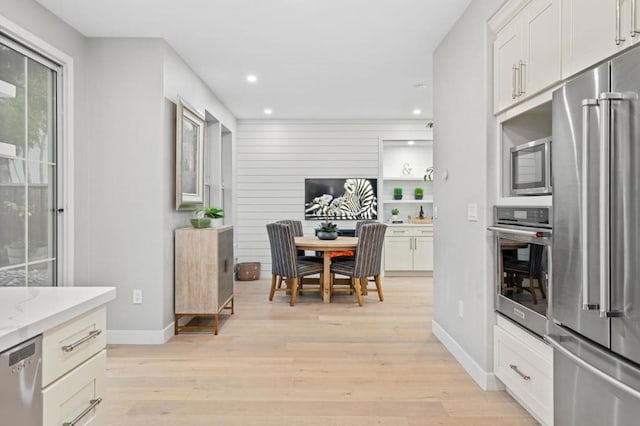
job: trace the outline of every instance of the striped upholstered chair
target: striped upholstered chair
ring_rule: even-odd
[[[336,274],[345,275],[351,278],[351,282],[354,287],[359,306],[362,306],[362,294],[363,290],[362,285],[366,288],[368,281],[368,277],[373,277],[380,302],[384,300],[380,279],[382,254],[384,240],[384,236],[387,226],[380,223],[370,223],[361,225],[356,252],[353,260],[347,260],[339,262],[332,262],[331,267],[331,273]]]
[[[280,220],[275,223],[285,224],[289,225],[293,232],[294,237],[299,237],[304,235],[303,232],[302,222],[298,220]],[[322,257],[318,256],[307,256],[304,250],[298,250],[297,253],[298,259],[303,260],[307,260],[322,263],[323,261]]]
[[[290,304],[292,307],[295,303],[301,278],[308,275],[319,273],[321,274],[323,270],[323,265],[319,263],[311,261],[298,259],[297,256],[293,232],[290,226],[286,224],[276,223],[266,224],[270,244],[272,261],[272,282],[269,296],[269,300],[272,301],[275,291],[285,291],[290,290]],[[275,288],[283,279],[289,280],[290,284],[290,288]],[[319,281],[322,282],[322,275]]]

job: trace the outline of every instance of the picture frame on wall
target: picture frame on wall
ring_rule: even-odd
[[[204,204],[204,145],[205,117],[181,98],[177,102],[176,120],[176,211],[194,210]]]

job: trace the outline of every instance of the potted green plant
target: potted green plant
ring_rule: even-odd
[[[212,206],[205,206],[198,210],[204,215],[202,216],[210,219],[209,227],[218,227],[223,225],[224,211],[223,209]]]
[[[423,198],[424,192],[423,188],[419,187],[418,187],[414,189],[414,196],[416,200],[422,200]]]
[[[391,208],[391,212],[392,218],[391,216],[392,221],[397,221],[398,219],[399,209],[395,208],[393,208],[392,210]]]
[[[403,192],[402,188],[396,187],[398,188],[394,188],[393,192],[393,196],[394,200],[401,200],[403,196]]]
[[[322,222],[317,229],[317,237],[322,240],[335,240],[338,236],[338,227],[336,224],[326,221],[328,222]]]

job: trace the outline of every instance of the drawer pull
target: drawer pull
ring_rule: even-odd
[[[396,234],[405,233],[408,231],[404,230],[393,230],[392,232]]]
[[[66,422],[61,425],[63,426],[74,426],[77,424],[88,414],[101,403],[103,399],[102,398],[98,398],[96,399],[90,400],[90,406],[86,408],[86,409],[70,422]]]
[[[98,330],[91,331],[88,335],[81,339],[69,345],[62,346],[62,350],[65,352],[71,352],[79,346],[83,344],[96,337],[102,333],[102,330],[98,329]]]
[[[518,374],[523,380],[527,381],[531,379],[531,377],[527,375],[526,375],[520,371],[517,365],[511,364],[510,363],[510,368]]]

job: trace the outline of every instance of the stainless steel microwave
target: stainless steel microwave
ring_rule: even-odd
[[[551,137],[544,138],[512,147],[510,151],[510,189],[512,195],[546,195],[552,193],[551,156]]]

